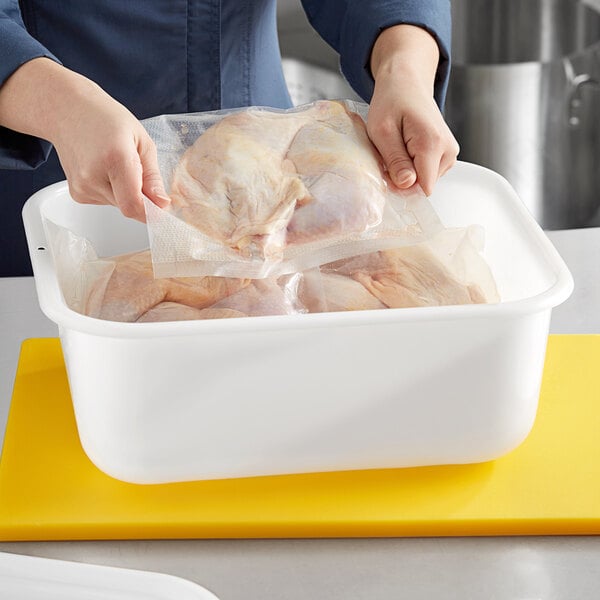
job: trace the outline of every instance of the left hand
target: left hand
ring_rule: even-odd
[[[417,183],[429,197],[437,180],[453,166],[459,152],[459,146],[447,125],[433,97],[433,83],[439,57],[436,41],[425,30],[409,25],[400,25],[383,31],[374,47],[371,66],[376,81],[367,121],[368,134],[382,156],[392,182],[400,188],[406,189]]]

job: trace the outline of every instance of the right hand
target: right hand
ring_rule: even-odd
[[[110,204],[118,207],[125,216],[145,222],[143,194],[162,209],[170,204],[159,170],[155,145],[139,121],[122,105],[112,98],[97,85],[86,78],[69,70],[46,58],[30,60],[20,67],[0,89],[0,123],[12,129],[47,139],[54,145],[67,178],[71,195],[75,201],[87,204]]]
[[[458,144],[447,125],[434,99],[434,84],[439,58],[439,50],[435,38],[423,28],[404,24],[385,29],[376,39],[371,58],[371,69],[376,81],[368,116],[367,129],[369,136],[384,159],[390,178],[397,188],[407,189],[417,182],[427,196],[431,195],[438,178],[445,174],[455,163],[459,150]]]

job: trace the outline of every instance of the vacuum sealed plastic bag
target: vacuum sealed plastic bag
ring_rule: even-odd
[[[449,229],[441,231],[428,241],[413,245],[406,245],[357,256],[324,265],[320,268],[318,280],[312,273],[302,300],[310,312],[388,308],[395,308],[490,303],[499,301],[499,295],[491,272],[480,253],[483,242],[483,230],[475,225],[465,229]]]
[[[357,254],[378,250],[389,245],[412,244],[423,241],[441,229],[439,220],[419,187],[404,191],[392,190],[380,157],[367,135],[361,114],[367,107],[351,102],[322,101],[287,111],[259,108],[157,117],[143,123],[157,146],[161,173],[173,202],[166,211],[146,200],[146,212],[155,276],[160,277],[214,275],[245,278],[259,278],[297,272]]]
[[[280,281],[273,278],[257,280],[211,276],[154,279],[149,250],[101,260],[105,264],[109,262],[113,265],[111,272],[105,271],[94,280],[89,280],[87,301],[83,310],[89,316],[108,320],[126,322],[151,322],[293,314],[307,311],[298,301],[296,291],[297,279],[283,276]],[[86,272],[99,272],[93,261],[87,265]]]
[[[60,226],[46,220],[44,224],[56,267],[60,287],[67,305],[79,313],[99,319],[123,322],[151,322],[293,314],[308,312],[298,298],[298,291],[303,274],[294,274],[257,280],[211,276],[180,278],[154,278],[149,249],[117,256],[100,258],[89,241]]]
[[[221,318],[495,302],[499,299],[492,276],[482,256],[483,230],[475,226],[464,229],[445,229],[420,189],[400,192],[389,183],[381,158],[368,138],[362,116],[368,107],[350,102],[323,101],[288,111],[256,108],[189,115],[155,117],[144,123],[157,145],[160,167],[173,203],[167,211],[145,202],[151,249],[113,257],[98,257],[90,242],[52,223],[45,223],[63,295],[69,307],[90,317],[123,322],[150,322]]]
[[[345,311],[496,302],[499,298],[492,275],[481,254],[484,232],[478,227],[442,230],[428,241],[410,245],[403,245],[343,259],[298,273],[260,279],[236,278],[213,276],[154,278],[149,250],[111,257],[98,258],[90,242],[46,220],[45,225],[63,296],[69,308],[91,317],[122,322],[156,322]]]

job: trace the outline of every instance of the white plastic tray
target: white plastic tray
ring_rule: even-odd
[[[62,298],[44,230],[43,216],[89,239],[102,256],[147,248],[147,235],[144,225],[122,217],[114,207],[79,206],[69,198],[66,181],[35,193],[23,210],[40,307],[59,327],[80,438],[87,454],[102,471],[125,481],[147,483],[353,469],[386,468],[487,461],[501,456],[523,442],[535,420],[551,310],[569,296],[574,284],[566,265],[505,179],[485,168],[459,162],[438,184],[431,201],[448,228],[480,223],[486,230],[485,255],[496,278],[502,302],[496,304],[432,307],[145,324],[108,322],[80,315],[69,309]]]
[[[204,588],[185,579],[163,574],[27,556],[4,553],[0,553],[0,598],[6,600],[219,600],[216,596]]]

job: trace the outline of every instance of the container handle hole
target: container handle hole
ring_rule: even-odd
[[[40,251],[44,251],[47,249],[43,246],[40,246],[36,249]]]

